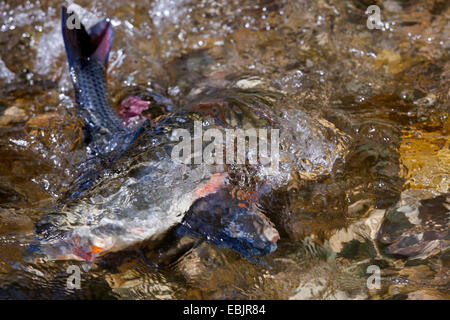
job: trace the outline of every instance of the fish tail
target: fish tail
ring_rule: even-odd
[[[67,8],[63,6],[61,12],[62,33],[71,76],[75,91],[75,96],[78,107],[79,115],[84,119],[84,140],[97,155],[115,150],[119,145],[123,144],[122,134],[129,135],[129,130],[123,124],[120,118],[111,107],[106,84],[106,73],[108,60],[113,38],[113,29],[109,20],[105,19],[96,24],[88,30],[81,23],[75,12],[68,12]]]
[[[67,56],[70,68],[71,67],[85,64],[92,59],[100,62],[106,69],[114,33],[110,21],[106,18],[95,25],[87,31],[79,19],[75,12],[69,13],[66,7],[63,5],[61,12],[62,32]]]

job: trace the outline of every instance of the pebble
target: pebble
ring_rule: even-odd
[[[376,209],[371,212],[367,218],[361,220],[356,222],[345,228],[338,230],[335,234],[330,237],[329,242],[332,249],[337,253],[341,251],[344,246],[344,244],[353,240],[357,240],[364,243],[364,236],[368,236],[371,239],[375,239],[383,217],[385,212],[385,210]]]
[[[3,114],[0,118],[0,126],[6,126],[10,124],[25,121],[29,118],[28,117],[25,112],[25,111],[15,106],[14,106],[5,110]]]

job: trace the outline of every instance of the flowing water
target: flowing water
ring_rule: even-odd
[[[148,243],[95,264],[73,261],[57,261],[35,264],[24,262],[23,256],[28,240],[34,237],[34,224],[44,208],[55,203],[80,173],[81,164],[89,163],[82,142],[81,120],[77,117],[59,23],[60,0],[24,1],[9,0],[0,3],[0,298],[199,299],[235,299],[244,298],[275,299],[448,299],[450,295],[449,271],[450,161],[449,117],[450,97],[450,6],[448,1],[343,1],[245,0],[221,1],[161,0],[149,1],[76,1],[83,23],[89,26],[105,16],[110,17],[115,33],[108,71],[108,82],[113,104],[118,108],[127,97],[137,96],[145,100],[152,89],[178,107],[225,102],[243,111],[258,112],[260,104],[270,104],[277,112],[287,166],[282,160],[280,174],[266,178],[273,189],[259,200],[264,212],[273,221],[281,236],[276,251],[258,261],[251,261],[232,251],[204,241],[173,260],[164,259],[166,252]],[[366,9],[373,2],[381,6],[381,29],[368,29]],[[67,288],[68,268],[71,264],[81,268],[81,289]],[[381,281],[377,289],[368,285],[370,265],[380,269]]]

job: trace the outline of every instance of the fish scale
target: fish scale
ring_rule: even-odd
[[[123,144],[125,139],[129,137],[133,132],[122,125],[122,122],[114,112],[110,106],[106,85],[105,67],[95,60],[91,60],[82,65],[72,67],[71,73],[76,95],[79,115],[85,120],[85,133],[87,129],[89,139],[88,144],[96,151],[96,155],[112,151],[120,144]]]
[[[110,106],[107,91],[105,84],[106,80],[104,75],[105,71],[103,66],[99,63],[91,60],[89,63],[78,68],[73,72],[79,76],[74,80],[76,96],[76,100],[77,100],[84,119],[90,119],[86,122],[95,130],[104,130],[112,135],[112,133],[129,132],[127,128],[123,126],[121,121],[114,113]]]

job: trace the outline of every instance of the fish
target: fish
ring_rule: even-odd
[[[61,15],[62,30],[71,79],[73,84],[78,111],[84,122],[83,134],[86,148],[96,159],[80,177],[75,180],[65,199],[44,211],[35,226],[37,240],[28,247],[25,255],[26,261],[59,260],[75,260],[96,262],[108,253],[120,251],[146,241],[156,240],[173,231],[180,237],[188,233],[197,236],[218,246],[236,251],[248,258],[267,255],[276,250],[279,234],[273,223],[260,211],[255,203],[242,203],[233,197],[233,186],[226,167],[222,165],[180,163],[172,160],[172,149],[180,142],[173,132],[178,129],[194,130],[194,123],[202,119],[202,114],[190,111],[183,111],[171,114],[156,122],[146,120],[136,129],[130,129],[113,110],[108,95],[106,81],[107,62],[113,39],[113,30],[109,19],[104,19],[88,30],[81,24],[79,28],[69,28],[67,22],[69,15],[66,8],[62,6]],[[224,131],[223,125],[210,122],[207,127]]]

